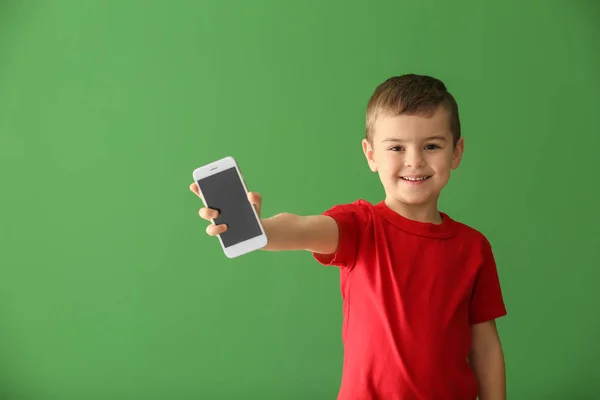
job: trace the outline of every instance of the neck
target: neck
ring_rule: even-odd
[[[425,204],[413,205],[400,202],[394,199],[386,198],[385,203],[389,208],[402,216],[402,217],[419,222],[427,223],[442,224],[442,217],[437,206],[437,202],[433,202],[432,204]]]

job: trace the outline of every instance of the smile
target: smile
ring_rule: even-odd
[[[424,176],[420,177],[401,177],[401,179],[406,181],[415,182],[424,181],[430,178],[430,176]]]

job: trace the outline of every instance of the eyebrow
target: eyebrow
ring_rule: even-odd
[[[425,138],[425,141],[438,140],[442,141],[446,141],[447,140],[445,136],[437,135],[436,136],[432,136]],[[384,139],[383,142],[400,142],[398,143],[404,142],[404,140],[397,138],[392,137],[388,137]]]

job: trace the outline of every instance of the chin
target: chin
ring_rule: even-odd
[[[395,198],[397,201],[406,205],[415,206],[417,207],[422,206],[424,207],[432,203],[432,199],[413,198],[409,196],[403,197],[405,196],[399,196]]]
[[[396,202],[412,206],[425,206],[431,204],[433,200],[430,196],[426,196],[415,194],[400,193],[396,192],[388,192],[388,197],[393,198]]]
[[[433,193],[427,192],[423,193],[415,192],[411,193],[404,190],[398,190],[396,187],[396,190],[388,192],[391,196],[395,200],[400,203],[412,206],[422,206],[426,207],[432,204],[437,204],[437,197],[432,194]]]

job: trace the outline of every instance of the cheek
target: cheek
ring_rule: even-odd
[[[380,155],[378,165],[381,171],[396,173],[398,170],[402,165],[401,156],[397,153],[391,152],[387,152]]]
[[[452,154],[440,154],[439,156],[431,159],[430,165],[434,167],[437,172],[443,174],[449,173],[452,168]]]

